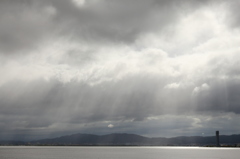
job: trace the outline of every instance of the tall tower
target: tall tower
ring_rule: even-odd
[[[219,131],[216,131],[216,146],[219,147],[220,146],[219,139]]]

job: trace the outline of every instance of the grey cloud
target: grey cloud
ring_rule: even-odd
[[[18,83],[9,83],[8,85],[2,86],[0,95],[1,101],[1,115],[28,117],[24,119],[25,122],[31,122],[26,125],[30,126],[34,123],[41,127],[45,123],[44,121],[47,120],[53,123],[62,121],[63,122],[87,123],[96,121],[113,120],[125,120],[129,119],[142,120],[154,111],[152,108],[155,96],[154,95],[156,87],[152,85],[143,86],[145,81],[127,81],[129,80],[114,84],[108,83],[93,87],[85,84],[77,83],[71,83],[63,85],[58,82],[35,82],[26,84],[17,82]],[[36,123],[40,120],[44,119],[43,123]],[[125,86],[129,88],[127,90]]]
[[[95,86],[90,86],[83,83],[74,82],[63,84],[55,80],[48,82],[41,81],[30,83],[23,83],[19,82],[6,84],[7,85],[1,87],[0,95],[1,107],[1,115],[28,117],[22,120],[28,122],[26,126],[35,127],[49,126],[56,122],[89,123],[98,121],[113,120],[113,121],[130,120],[141,121],[153,115],[172,114],[197,114],[201,112],[231,112],[240,113],[239,104],[239,90],[237,82],[230,81],[225,85],[220,84],[216,85],[210,84],[210,90],[203,91],[198,93],[195,98],[196,105],[191,105],[191,97],[193,88],[176,90],[162,91],[166,81],[161,81],[157,78],[151,78],[135,76],[115,83],[106,82]],[[217,82],[214,80],[213,84]]]
[[[235,0],[231,1],[230,0],[227,4],[226,2],[226,6],[227,6],[229,10],[226,20],[227,24],[231,27],[235,28],[239,28],[240,22],[240,15],[238,11],[238,7],[240,4],[239,0]]]
[[[0,123],[1,129],[0,136],[5,137],[7,132],[11,132],[12,136],[21,135],[24,139],[28,133],[33,138],[40,134],[45,135],[52,135],[58,131],[58,135],[81,131],[89,133],[127,132],[147,134],[155,134],[162,131],[166,136],[169,129],[174,129],[179,134],[187,134],[196,133],[203,130],[207,132],[212,131],[214,126],[227,125],[227,121],[219,116],[227,115],[237,120],[240,113],[239,99],[240,89],[238,79],[239,75],[238,62],[238,55],[233,53],[229,59],[221,55],[212,54],[198,57],[208,58],[207,63],[196,65],[188,60],[204,61],[200,59],[185,59],[186,55],[182,58],[168,57],[167,53],[154,48],[148,52],[134,50],[131,45],[138,37],[148,32],[157,33],[178,22],[179,18],[210,3],[218,4],[218,1],[199,1],[195,0],[173,1],[136,1],[86,1],[85,5],[79,7],[70,1],[57,0],[55,1],[1,1],[0,9],[0,48],[4,56],[0,55],[1,66],[7,69],[1,69],[3,75],[0,87]],[[47,51],[38,56],[34,56],[43,42],[58,40],[59,38],[63,38],[75,44],[85,46],[81,47],[66,46],[63,50],[53,47],[55,52]],[[30,52],[31,49],[34,54],[20,58],[16,56],[8,58],[5,54],[13,53]],[[126,50],[115,46],[120,44],[129,47],[129,56],[118,61]],[[13,73],[20,70],[27,71],[22,74],[16,73],[18,75],[26,76],[30,73],[29,78],[19,78]],[[165,122],[155,121],[149,121],[149,117],[156,116]],[[78,75],[71,75],[79,71],[85,80],[78,80]],[[65,76],[71,80],[64,81],[57,77],[58,72],[63,79]],[[107,129],[108,121],[115,126],[111,130]],[[105,47],[109,47],[109,53],[102,53]],[[203,119],[208,116],[212,117],[211,122]],[[172,116],[164,121],[166,115]],[[114,59],[110,64],[105,61]],[[34,65],[33,69],[24,69]],[[109,56],[115,53],[120,56]],[[181,63],[179,59],[189,64]],[[172,66],[172,61],[177,63]],[[9,67],[12,72],[7,72]],[[222,123],[217,123],[218,118]],[[17,69],[24,65],[23,69]],[[61,51],[60,56],[56,54]],[[191,116],[189,119],[184,116]],[[150,127],[153,132],[149,132]]]
[[[198,93],[196,99],[195,99],[197,111],[201,111],[205,112],[209,111],[213,113],[216,112],[230,112],[239,114],[240,112],[239,98],[240,90],[239,84],[238,80],[234,79],[223,80],[215,79],[215,80],[210,82],[210,86],[209,90],[205,90]]]
[[[136,4],[134,0],[126,1],[95,1],[95,3],[91,3],[91,1],[86,1],[86,5],[81,8],[78,8],[72,4],[66,4],[66,2],[57,2],[53,1],[56,7],[59,12],[58,16],[58,20],[62,21],[69,20],[71,24],[67,27],[68,31],[69,29],[80,38],[84,38],[88,40],[95,41],[96,39],[98,43],[102,41],[115,42],[119,43],[120,42],[134,42],[139,35],[149,32],[160,31],[166,27],[173,24],[186,12],[188,12],[190,7],[195,8],[199,7],[209,1],[181,1],[181,2],[173,0],[174,1],[154,1],[156,0],[145,1],[140,0]]]
[[[56,1],[1,1],[1,17],[0,41],[1,51],[6,54],[14,52],[27,52],[32,49],[37,47],[41,47],[41,44],[52,37],[71,37],[76,40],[98,43],[108,42],[125,43],[134,42],[138,36],[144,33],[157,31],[175,23],[187,8],[196,8],[207,2],[189,1],[182,1],[182,4],[177,1],[145,1],[141,0],[136,3],[132,0],[128,1],[86,1],[86,4],[80,8],[71,1]]]
[[[23,1],[0,1],[0,19],[1,19],[0,23],[1,27],[0,32],[0,44],[1,50],[0,48],[1,53],[5,54],[18,53],[25,53],[30,51],[35,48],[40,46],[43,41],[53,36],[56,31],[51,21],[52,16],[47,7],[48,6],[42,6],[38,5],[35,1]]]

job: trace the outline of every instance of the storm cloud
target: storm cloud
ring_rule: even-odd
[[[240,128],[236,122],[239,118],[240,110],[240,70],[238,66],[240,57],[240,44],[239,20],[240,14],[236,8],[239,1],[195,0],[158,0],[140,1],[130,0],[74,0],[70,1],[56,0],[45,1],[23,0],[2,0],[0,4],[0,122],[1,129],[0,134],[1,139],[17,139],[28,140],[74,133],[79,132],[101,134],[117,132],[134,133],[149,136],[170,136],[212,134],[217,129],[226,134],[238,133]]]

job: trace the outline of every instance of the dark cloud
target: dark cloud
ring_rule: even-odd
[[[234,5],[237,1],[225,2],[221,1],[173,0],[150,1],[116,0],[106,0],[100,1],[88,0],[78,4],[74,1],[53,0],[47,1],[21,1],[0,1],[0,75],[0,115],[1,137],[29,139],[40,138],[47,135],[52,136],[61,135],[75,132],[96,133],[102,134],[112,132],[129,132],[147,135],[168,136],[189,135],[203,131],[209,134],[213,129],[235,123],[233,119],[238,119],[240,111],[239,100],[240,90],[238,60],[239,45],[238,33],[229,26],[238,24],[238,12],[228,21],[220,12],[229,16]],[[230,129],[225,133],[236,132],[236,129]],[[111,129],[107,128],[110,124],[115,125]],[[175,133],[168,134],[169,130],[174,130]],[[206,34],[208,38],[201,38]]]
[[[13,53],[26,52],[37,47],[41,47],[44,42],[55,36],[59,37],[71,37],[76,40],[98,43],[108,42],[121,43],[131,43],[135,41],[137,37],[144,33],[151,32],[160,31],[166,27],[172,25],[177,22],[180,17],[191,8],[191,9],[199,7],[208,1],[182,1],[182,4],[178,1],[156,1],[152,0],[148,1],[139,1],[136,4],[134,0],[126,1],[86,1],[81,8],[71,1],[61,1],[1,1],[1,18],[0,41],[1,51],[5,54]]]
[[[0,48],[1,53],[6,54],[4,55],[9,55],[13,53],[21,54],[25,54],[30,52],[39,48],[45,43],[46,43],[53,38],[64,36],[61,33],[63,23],[59,23],[54,19],[57,13],[56,9],[50,2],[44,1],[26,0],[22,0],[18,1],[14,0],[6,1],[4,0],[0,2],[0,7],[1,9],[0,14],[1,21],[0,23],[1,27],[0,32],[0,42],[1,50]]]
[[[239,98],[240,90],[239,84],[238,80],[234,79],[229,79],[231,80],[219,80],[211,81],[210,89],[199,92],[198,96],[197,97],[197,109],[201,111],[219,112],[230,112],[239,114],[240,112]]]
[[[209,89],[200,89],[194,96],[192,93],[193,88],[189,89],[162,91],[163,87],[166,83],[156,78],[141,77],[138,76],[122,80],[115,83],[105,82],[96,86],[91,86],[85,83],[73,82],[66,84],[62,84],[61,82],[54,80],[48,82],[44,81],[38,81],[30,83],[20,82],[14,82],[6,84],[1,87],[0,96],[1,116],[6,122],[2,123],[2,130],[8,130],[9,126],[15,131],[27,129],[36,129],[41,128],[45,130],[50,129],[54,125],[58,123],[79,124],[90,124],[90,127],[82,131],[97,131],[91,127],[91,123],[109,121],[116,122],[133,121],[133,123],[140,122],[144,122],[148,117],[164,115],[168,114],[173,116],[181,114],[189,115],[206,114],[211,116],[215,114],[232,112],[238,114],[240,113],[239,100],[240,89],[239,82],[229,81],[226,83],[214,81],[209,85]],[[194,102],[191,102],[192,95]],[[179,126],[176,120],[174,123]],[[143,129],[141,133],[146,133]],[[57,131],[57,127],[53,130]],[[166,126],[170,124],[165,123]]]
[[[56,7],[58,11],[57,18],[59,22],[64,22],[68,21],[69,25],[67,26],[66,31],[72,31],[76,38],[93,41],[102,42],[113,42],[120,43],[118,42],[129,43],[134,42],[138,36],[145,33],[159,31],[164,31],[164,28],[174,24],[178,21],[180,17],[190,11],[200,7],[208,2],[207,0],[199,2],[197,1],[188,1],[188,0],[179,2],[174,0],[172,1],[157,1],[153,0],[147,1],[140,0],[137,4],[134,0],[126,1],[119,1],[116,0],[112,1],[86,1],[82,8],[68,2],[60,1],[61,2],[54,1],[51,3]]]

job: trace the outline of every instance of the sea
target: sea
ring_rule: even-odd
[[[218,148],[196,147],[78,147],[70,146],[72,147],[62,146],[58,146],[54,147],[54,146],[49,147],[45,146],[0,146],[0,159],[240,159],[240,148]]]

